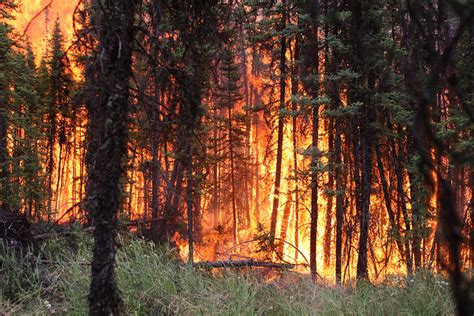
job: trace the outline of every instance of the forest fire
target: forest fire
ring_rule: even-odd
[[[51,32],[56,19],[60,20],[62,32],[66,40],[66,43],[71,43],[74,33],[72,21],[72,16],[78,1],[38,0],[27,0],[22,2],[20,10],[16,15],[12,25],[14,25],[18,32],[22,32],[35,15],[51,2],[51,4],[46,12],[34,20],[32,22],[28,30],[27,35],[28,39],[31,43],[36,56],[38,60],[44,55],[48,46],[48,36],[47,34]]]
[[[434,16],[440,29],[430,33],[417,28],[428,27],[407,8],[394,9],[390,3],[367,11],[393,12],[366,20],[365,7],[332,0],[313,6],[285,0],[265,4],[237,0],[236,8],[204,2],[197,7],[171,8],[161,1],[147,1],[138,10],[131,0],[123,5],[137,11],[117,29],[129,25],[130,29],[116,32],[118,39],[109,39],[103,25],[93,25],[88,1],[52,1],[51,7],[33,21],[27,33],[34,54],[33,63],[26,44],[14,48],[10,58],[21,60],[22,70],[13,69],[9,77],[26,72],[24,80],[7,82],[13,93],[5,98],[12,102],[4,139],[5,153],[1,188],[5,204],[33,221],[67,225],[73,222],[102,226],[117,219],[125,228],[158,244],[168,243],[177,248],[182,261],[194,262],[248,260],[295,265],[297,270],[338,284],[358,279],[381,280],[389,274],[410,275],[422,269],[463,271],[474,266],[474,231],[472,158],[472,119],[464,110],[473,104],[470,77],[461,72],[472,52],[463,52],[441,65],[435,65],[414,37],[434,33],[439,37],[425,39],[427,43],[449,42],[453,28],[465,24],[451,22],[456,10]],[[12,23],[17,34],[7,35],[14,39],[50,0],[25,0]],[[468,35],[459,36],[459,50],[473,49]],[[443,218],[450,221],[456,233],[443,232]],[[115,227],[107,227],[109,239],[115,238]],[[443,56],[437,43],[431,52]],[[419,9],[429,16],[430,9],[421,5]],[[435,82],[422,92],[425,82]],[[128,44],[120,36],[130,36]],[[443,72],[431,78],[432,71]]]

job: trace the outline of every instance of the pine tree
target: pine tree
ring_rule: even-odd
[[[19,8],[14,0],[3,1],[0,5],[0,196],[2,207],[8,209],[11,207],[10,202],[10,171],[8,145],[9,114],[11,98],[10,89],[13,78],[13,74],[11,70],[15,68],[14,63],[14,54],[11,49],[13,44],[12,35],[13,37],[13,27],[7,23],[12,20],[14,12]]]
[[[238,242],[239,218],[237,201],[238,198],[236,190],[238,183],[242,184],[242,179],[239,182],[236,176],[245,174],[237,171],[238,166],[242,166],[246,163],[242,158],[244,150],[243,151],[245,133],[241,128],[240,124],[237,120],[239,113],[236,112],[237,103],[242,100],[241,92],[242,88],[240,77],[239,67],[235,61],[235,55],[231,48],[225,48],[222,53],[220,70],[221,74],[221,82],[217,90],[217,95],[219,108],[225,111],[227,116],[226,118],[221,118],[225,126],[227,139],[226,144],[229,153],[227,158],[229,159],[230,197],[232,208],[233,234],[234,245]]]
[[[54,199],[58,199],[60,194],[59,187],[62,176],[62,166],[64,149],[68,139],[70,119],[72,114],[71,107],[71,99],[73,82],[70,70],[67,64],[64,48],[64,39],[58,18],[55,23],[50,41],[51,50],[49,52],[51,56],[46,56],[46,63],[48,71],[48,88],[46,93],[47,97],[48,109],[46,115],[48,130],[48,141],[47,145],[48,155],[47,171],[48,175],[48,188],[49,192],[48,209],[48,213],[52,217]],[[53,174],[57,171],[56,178]],[[55,178],[57,183],[52,183]]]
[[[26,43],[25,54],[17,54],[16,59],[15,79],[13,86],[11,117],[11,132],[13,145],[12,156],[13,161],[12,166],[11,175],[15,180],[12,184],[12,193],[14,192],[15,201],[12,200],[15,209],[23,210],[25,214],[28,218],[38,220],[42,218],[44,207],[44,202],[46,195],[44,191],[45,185],[45,178],[42,168],[44,155],[41,151],[40,143],[44,138],[41,115],[44,111],[38,90],[38,80],[34,54],[29,43]]]

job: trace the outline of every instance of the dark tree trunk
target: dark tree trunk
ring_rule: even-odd
[[[281,113],[285,108],[286,77],[286,62],[287,40],[286,36],[282,33],[280,40],[280,79],[279,88],[280,90],[279,103],[277,145],[276,170],[274,188],[274,193],[272,211],[271,216],[270,237],[272,239],[276,237],[276,230],[279,207],[282,164],[284,122],[284,118]],[[283,9],[281,20],[281,31],[283,32],[286,27],[287,13],[287,8],[285,7]],[[281,5],[286,6],[285,0],[283,0]]]
[[[474,174],[471,174],[470,178],[470,182],[471,196],[469,207],[470,207],[470,221],[471,219],[470,235],[469,239],[470,243],[469,245],[470,249],[470,259],[471,269],[474,269]]]
[[[392,233],[394,234],[395,241],[400,255],[403,256],[406,254],[404,251],[399,227],[391,204],[391,195],[389,189],[387,178],[386,178],[382,160],[382,155],[380,151],[380,145],[376,145],[375,149],[378,169],[382,186],[383,195],[390,224]],[[410,269],[407,265],[407,271]]]
[[[289,220],[291,209],[292,200],[291,199],[291,194],[288,189],[287,194],[288,198],[285,204],[285,205],[282,218],[280,238],[281,239],[279,243],[278,244],[277,250],[277,254],[279,258],[284,259],[283,257],[284,243],[286,241],[288,228],[289,226]]]
[[[48,179],[48,221],[51,221],[53,197],[53,182],[54,160],[54,151],[56,136],[55,138],[56,132],[56,120],[55,105],[56,101],[52,101],[49,111],[48,118],[50,124],[48,134],[48,165],[47,169]]]
[[[293,163],[295,188],[294,189],[294,198],[295,208],[294,212],[295,216],[295,229],[294,233],[295,253],[295,261],[299,260],[298,259],[299,253],[299,244],[300,208],[299,198],[300,192],[298,178],[298,158],[297,147],[298,149],[297,124],[298,120],[296,114],[297,109],[298,111],[298,105],[296,101],[292,101],[292,109],[293,113],[292,120],[292,131],[293,153]],[[297,65],[300,57],[300,48],[301,36],[297,35],[295,42],[295,46],[293,60],[291,82],[291,90],[292,96],[296,96],[298,94],[299,90],[298,80],[299,68]]]
[[[232,107],[229,103],[228,108],[228,117],[229,119],[228,124],[229,140],[229,144],[231,176],[231,186],[232,194],[231,192],[232,208],[233,230],[233,240],[235,246],[238,241],[238,217],[236,205],[235,186],[236,188],[235,181],[235,175],[234,152],[233,129],[232,118],[233,120],[232,111]]]
[[[413,234],[412,245],[412,249],[415,268],[417,271],[422,265],[422,253],[421,253],[422,235],[421,231],[422,225],[422,218],[420,210],[424,201],[420,197],[420,192],[416,192],[423,188],[422,186],[416,178],[415,174],[410,171],[408,172],[410,184],[409,185],[411,201],[412,209]],[[413,136],[410,131],[407,136],[408,155],[412,156],[416,154],[416,151]]]
[[[239,26],[239,38],[240,42],[239,51],[241,71],[241,77],[243,82],[245,106],[245,159],[248,159],[250,156],[250,151],[251,145],[250,143],[251,133],[252,113],[249,108],[250,102],[250,95],[249,82],[247,72],[247,62],[246,41],[243,22]],[[250,203],[251,199],[250,184],[250,171],[248,167],[245,167],[244,172],[244,188],[243,203],[246,223],[245,224],[247,228],[251,226]]]
[[[334,196],[333,192],[334,188],[334,130],[335,119],[329,116],[327,129],[328,138],[328,162],[329,168],[328,177],[328,181],[326,189],[327,204],[326,210],[324,242],[324,266],[329,268],[331,260],[331,249],[333,230],[332,220],[333,218],[333,204]],[[334,73],[335,63],[330,60],[330,50],[328,42],[326,40],[324,50],[325,73]],[[330,37],[329,24],[327,21],[324,25],[324,30],[325,38]],[[324,0],[324,12],[325,16],[328,16],[329,5],[328,0]],[[335,88],[330,86],[335,84],[331,83],[326,86],[330,95],[333,89]],[[334,102],[327,104],[327,109],[334,109]]]
[[[343,181],[342,169],[341,148],[341,137],[340,124],[336,119],[335,146],[335,153],[336,175],[336,189],[337,193],[336,200],[336,243],[335,247],[336,252],[335,273],[336,282],[339,283],[341,282],[342,264],[342,233],[344,213],[344,204]],[[340,96],[336,95],[336,105],[338,106],[339,97]]]
[[[190,155],[187,159],[187,185],[186,192],[187,210],[188,246],[189,251],[188,252],[188,263],[192,264],[194,261],[194,241],[193,226],[194,222],[193,213],[193,176],[192,174],[193,168],[191,152],[191,149],[188,150]]]
[[[8,129],[8,98],[6,94],[7,88],[4,82],[0,81],[0,170],[0,191],[1,207],[4,209],[10,209],[9,202],[9,184],[8,149],[7,145]],[[1,55],[0,56],[0,68],[4,66],[6,57]]]
[[[406,230],[405,233],[405,256],[408,274],[412,274],[413,270],[409,239],[406,235],[411,236],[411,225],[405,198],[403,174],[401,159],[402,159],[402,148],[399,142],[398,154],[397,156],[396,149],[395,143],[392,139],[392,147],[393,153],[396,158],[396,166],[397,184],[398,202],[400,207],[401,207]],[[399,129],[399,133],[402,133],[401,129]]]
[[[213,203],[213,226],[216,227],[220,224],[219,221],[219,199],[220,201],[219,194],[219,175],[218,170],[219,172],[218,151],[218,127],[216,121],[213,128],[213,148],[214,146],[213,153],[214,154],[213,161],[213,195],[212,199]],[[214,111],[214,116],[217,121],[217,106],[215,106]]]
[[[354,142],[354,177],[356,185],[356,190],[357,210],[359,221],[359,230],[360,234],[359,239],[357,269],[357,279],[368,279],[368,272],[367,247],[369,235],[369,215],[371,187],[372,163],[372,139],[374,136],[369,124],[373,123],[375,109],[372,103],[371,96],[368,91],[373,91],[375,87],[375,76],[373,68],[369,60],[369,49],[367,41],[365,37],[369,32],[377,34],[376,26],[369,18],[369,11],[374,7],[371,1],[352,1],[350,4],[352,24],[350,27],[350,33],[353,59],[352,61],[354,69],[360,76],[354,81],[349,93],[350,98],[350,102],[360,102],[361,104],[359,111],[353,119]]]
[[[304,65],[306,68],[303,74],[303,84],[306,91],[310,96],[312,100],[312,155],[310,167],[311,181],[311,195],[310,228],[310,263],[311,275],[314,281],[317,275],[317,264],[316,260],[317,244],[318,203],[318,161],[319,153],[318,149],[319,125],[319,102],[318,98],[319,88],[319,58],[318,54],[319,50],[318,33],[318,18],[319,0],[308,0],[305,4],[306,6],[305,10],[310,15],[310,20],[305,27],[304,30],[307,42],[304,53]]]
[[[133,29],[136,0],[108,0],[101,3],[96,0],[92,2],[92,19],[101,49],[101,53],[97,54],[95,62],[88,67],[86,75],[90,97],[88,104],[89,125],[88,130],[89,143],[87,156],[88,178],[86,193],[86,206],[94,227],[94,240],[91,281],[89,299],[89,311],[91,315],[118,315],[121,311],[121,301],[115,277],[114,269],[116,248],[115,243],[117,216],[121,203],[121,180],[124,170],[124,159],[126,155],[127,119],[129,108],[129,86],[128,81],[131,74],[131,44],[133,40]]]
[[[258,225],[261,221],[260,214],[260,166],[259,141],[258,143],[259,137],[259,127],[260,121],[258,112],[255,112],[253,118],[253,122],[255,130],[255,139],[254,143],[255,149],[255,183],[254,181],[255,189],[255,193],[254,210],[255,220]],[[254,94],[254,104],[260,104],[261,100],[260,96],[256,88],[253,88]]]
[[[325,225],[324,246],[324,263],[325,267],[329,267],[331,259],[331,245],[333,226],[332,227],[333,209],[333,201],[334,179],[334,174],[332,171],[333,160],[334,140],[334,119],[329,117],[328,140],[328,151],[329,153],[328,162],[331,168],[328,174],[328,181],[326,190],[330,192],[326,194],[327,198]]]

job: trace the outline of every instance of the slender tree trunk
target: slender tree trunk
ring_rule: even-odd
[[[328,138],[328,153],[329,151],[328,163],[331,167],[331,168],[328,174],[328,181],[326,190],[330,190],[328,194],[326,194],[327,198],[325,226],[324,245],[324,263],[325,267],[329,267],[331,259],[331,246],[332,234],[333,204],[334,174],[332,171],[333,160],[334,142],[334,119],[329,117]]]
[[[247,57],[245,37],[245,34],[242,22],[239,26],[239,36],[240,40],[239,53],[241,61],[241,69],[244,91],[245,109],[245,159],[249,159],[250,155],[251,122],[252,120],[251,112],[249,108],[250,102],[250,95],[249,82],[247,72]],[[245,215],[246,223],[245,222],[246,227],[251,227],[250,204],[251,198],[250,189],[250,181],[249,168],[245,167],[244,170],[244,190],[243,203]]]
[[[470,186],[471,194],[470,203],[469,208],[470,206],[470,218],[471,222],[470,235],[469,241],[470,241],[469,245],[470,249],[470,259],[471,269],[474,269],[474,174],[471,173],[470,180]]]
[[[58,167],[56,183],[56,191],[55,189],[56,195],[55,208],[57,213],[59,210],[60,197],[61,182],[63,174],[64,174],[62,169],[63,167],[63,161],[62,157],[63,151],[63,145],[59,143],[58,163]]]
[[[219,223],[219,187],[218,180],[219,182],[218,173],[219,169],[218,156],[218,140],[217,142],[218,137],[217,114],[217,108],[215,105],[214,110],[214,116],[215,120],[213,128],[213,155],[214,153],[213,162],[213,195],[212,199],[213,203],[213,224],[216,228]]]
[[[324,245],[324,266],[329,268],[331,259],[331,246],[333,226],[332,224],[333,218],[334,182],[334,131],[335,119],[329,116],[327,129],[328,140],[328,166],[329,164],[328,181],[326,191],[327,204],[326,207]],[[334,72],[335,64],[330,59],[330,50],[328,41],[325,41],[324,48],[324,57],[325,73]],[[324,35],[326,39],[330,36],[329,25],[327,21],[324,25]],[[324,0],[324,15],[328,16],[329,5],[328,0]],[[327,104],[326,109],[333,109],[334,102]],[[331,82],[326,87],[331,95]]]
[[[335,153],[336,175],[336,189],[337,193],[336,198],[336,241],[335,250],[336,254],[335,271],[335,275],[336,283],[341,283],[342,261],[342,234],[344,210],[344,202],[342,166],[341,147],[341,138],[340,123],[336,119],[335,126],[336,130],[335,135]],[[336,109],[339,105],[339,96],[335,95],[336,105]],[[337,94],[339,92],[336,90]]]
[[[156,124],[151,124],[154,126],[152,134],[152,194],[151,217],[153,219],[157,219],[159,210],[158,200],[159,188],[159,179],[158,172],[159,168],[158,149],[158,137],[156,129]],[[151,232],[153,236],[157,236],[158,225],[158,221],[153,221],[151,225]]]
[[[194,247],[193,224],[194,221],[193,216],[193,176],[192,174],[193,168],[191,150],[189,147],[188,151],[189,155],[187,158],[187,186],[186,191],[187,211],[188,245],[189,249],[188,254],[188,263],[193,265],[194,259]]]
[[[297,147],[298,149],[297,124],[298,121],[296,113],[298,109],[298,105],[296,101],[292,101],[292,109],[293,113],[292,118],[292,130],[293,152],[293,158],[294,180],[295,184],[294,193],[295,211],[294,209],[295,219],[295,229],[294,233],[295,247],[295,261],[299,260],[298,259],[299,253],[299,237],[300,215],[299,211],[300,207],[299,202],[299,193],[298,170],[298,158]],[[298,79],[299,71],[297,64],[299,60],[300,56],[300,43],[301,39],[298,34],[295,41],[295,45],[292,70],[291,85],[292,96],[296,96],[299,91]]]
[[[117,315],[121,313],[121,302],[114,271],[116,247],[115,241],[117,217],[122,198],[120,189],[122,176],[124,172],[123,163],[126,156],[127,121],[129,109],[129,88],[128,81],[131,74],[131,44],[133,40],[133,29],[136,0],[110,0],[104,1],[99,4],[98,0],[92,0],[92,23],[94,24],[99,44],[102,49],[100,56],[96,56],[96,61],[88,67],[86,77],[89,89],[95,89],[88,103],[89,125],[88,129],[89,141],[87,162],[88,168],[88,174],[86,208],[90,213],[94,230],[94,240],[91,281],[89,299],[89,315]]]
[[[1,188],[0,195],[2,204],[1,206],[5,209],[10,209],[9,200],[9,180],[10,176],[8,164],[8,149],[7,145],[8,129],[8,99],[6,95],[6,87],[4,87],[4,83],[0,80],[0,166],[1,170],[0,175],[0,182]],[[4,60],[0,60],[0,66],[3,66],[5,57],[1,56],[0,58]]]
[[[400,229],[398,225],[395,217],[395,213],[393,211],[391,203],[391,195],[389,191],[388,181],[385,175],[382,159],[382,157],[379,146],[378,144],[375,148],[377,163],[378,168],[381,181],[384,199],[387,212],[389,219],[391,230],[394,235],[395,240],[400,256],[405,256],[406,259],[406,254],[403,248],[402,242],[402,238],[400,233]],[[407,263],[407,271],[410,270],[408,266],[408,260]]]
[[[50,105],[51,107],[49,115],[49,120],[50,128],[49,126],[48,145],[48,168],[47,166],[48,180],[48,221],[51,221],[53,197],[54,192],[53,191],[53,182],[54,160],[54,148],[55,144],[56,124],[56,119],[53,107],[54,106]]]
[[[305,2],[306,7],[305,10],[310,15],[310,20],[305,27],[305,33],[307,40],[304,55],[304,66],[306,69],[303,73],[304,76],[303,81],[305,89],[311,97],[312,103],[312,155],[310,167],[311,181],[311,200],[310,223],[310,266],[312,279],[315,280],[317,275],[317,263],[316,259],[317,251],[317,234],[318,212],[318,180],[319,174],[318,170],[319,146],[318,142],[319,138],[319,102],[318,98],[319,92],[319,49],[318,30],[319,0],[309,0]]]
[[[258,225],[261,221],[260,214],[260,156],[259,149],[260,151],[259,144],[259,116],[258,112],[254,112],[253,122],[255,130],[255,138],[254,142],[255,150],[255,197],[254,208],[255,220]],[[261,99],[255,87],[253,87],[255,104],[259,104],[261,101]]]
[[[284,252],[284,245],[285,247],[284,241],[286,241],[288,229],[292,203],[290,190],[288,190],[287,194],[288,198],[285,204],[285,205],[282,218],[280,237],[281,240],[278,244],[277,255],[278,253],[279,258],[283,259]]]
[[[409,171],[409,179],[410,183],[409,185],[411,201],[412,209],[413,234],[412,245],[412,249],[415,267],[417,271],[422,265],[422,258],[421,247],[422,239],[421,235],[422,219],[420,209],[424,202],[420,196],[422,192],[419,192],[422,188],[414,173]],[[413,135],[410,133],[408,133],[407,138],[408,153],[411,157],[416,154],[416,150],[414,144]]]
[[[238,216],[236,206],[235,186],[234,159],[233,127],[232,120],[232,112],[231,105],[228,105],[228,115],[229,121],[228,125],[229,133],[229,145],[231,169],[231,174],[232,206],[233,230],[233,240],[235,246],[238,241]]]
[[[360,229],[359,250],[359,255],[357,265],[357,279],[368,279],[367,245],[369,233],[369,216],[370,200],[371,182],[372,160],[372,147],[370,137],[374,137],[369,134],[368,127],[364,125],[369,123],[367,122],[363,122],[361,134],[361,182],[362,188],[361,201]]]
[[[398,201],[400,206],[402,210],[403,217],[405,224],[405,255],[407,267],[407,273],[412,275],[413,269],[412,257],[411,254],[409,237],[408,239],[406,235],[411,236],[412,232],[411,227],[410,220],[407,207],[405,198],[403,172],[401,163],[402,155],[402,148],[399,142],[398,156],[396,152],[396,147],[394,142],[392,139],[392,146],[393,154],[396,158],[396,165],[397,185]],[[399,128],[399,134],[401,131]]]
[[[273,204],[271,216],[270,237],[272,239],[276,237],[276,230],[279,208],[282,162],[284,127],[284,118],[281,113],[285,108],[286,82],[286,62],[287,40],[286,36],[282,34],[280,40],[280,80],[279,87],[280,91],[279,102],[279,113],[278,124],[277,145],[276,170],[275,178]],[[286,0],[282,1],[283,10],[281,20],[281,32],[286,28],[287,13]]]

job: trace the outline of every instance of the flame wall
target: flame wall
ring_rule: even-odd
[[[73,33],[72,15],[77,4],[78,0],[53,0],[47,14],[43,13],[34,20],[30,26],[27,35],[32,44],[35,54],[38,58],[42,56],[45,50],[46,44],[46,32],[47,30],[51,31],[56,19],[58,18],[67,44],[72,39]],[[16,16],[16,20],[12,23],[16,28],[18,33],[23,33],[23,31],[34,16],[50,2],[50,0],[23,0],[20,9]],[[47,26],[46,24],[46,20],[50,20]]]

